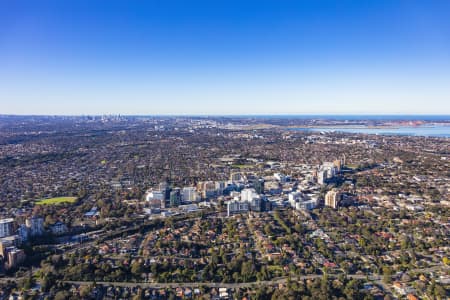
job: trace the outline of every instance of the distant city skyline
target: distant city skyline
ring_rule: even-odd
[[[17,1],[0,4],[0,114],[45,115],[94,115],[111,114],[134,115],[304,115],[382,114],[450,115],[450,1],[444,1],[257,1],[96,1]]]

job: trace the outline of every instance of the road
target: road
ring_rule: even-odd
[[[241,288],[245,288],[257,286],[262,286],[282,284],[288,283],[289,277],[280,277],[272,280],[255,282],[235,283],[205,282],[190,282],[168,283],[133,282],[107,282],[97,281],[94,283],[101,285],[124,287],[134,287],[141,286],[139,287],[159,289],[166,288],[188,287],[193,288],[203,286],[213,288],[219,288],[219,287],[232,289]],[[356,279],[367,279],[376,283],[386,289],[387,287],[382,281],[382,276],[374,274],[370,275],[360,275],[352,274],[345,277]],[[431,272],[445,269],[446,270],[450,269],[450,267],[444,266],[434,266],[434,267],[419,269],[414,269],[408,270],[414,272]],[[311,274],[313,275],[295,276],[289,278],[292,280],[300,280],[322,278],[323,275]],[[62,281],[62,282],[79,285],[93,284],[93,281]],[[340,275],[328,274],[328,278],[336,278]]]
[[[131,282],[96,282],[96,284],[105,285],[117,286],[124,287],[134,287],[138,286],[148,288],[153,288],[157,289],[164,288],[191,287],[189,288],[201,287],[199,286],[214,288],[228,288],[232,289],[241,288],[246,288],[261,285],[265,286],[270,285],[274,285],[282,283],[286,283],[289,279],[288,277],[283,277],[275,279],[268,281],[250,282],[240,283],[231,283],[209,282],[198,282],[166,283],[160,283],[138,282],[135,283]],[[321,275],[304,275],[306,276],[295,277],[291,277],[291,280],[298,280],[320,278],[323,276]],[[64,281],[62,282],[80,285],[91,284],[94,282],[92,281]],[[367,277],[363,275],[348,275],[353,278],[353,277],[362,279]],[[332,277],[330,274],[328,277]]]

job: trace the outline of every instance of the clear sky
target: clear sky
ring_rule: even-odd
[[[309,0],[277,0],[271,1],[221,0],[99,1],[95,0],[9,1],[0,1],[0,114],[302,114],[384,114],[388,113],[411,114],[450,114],[450,1],[416,0]]]

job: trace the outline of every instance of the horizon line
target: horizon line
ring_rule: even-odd
[[[0,113],[0,117],[10,116],[33,117],[73,117],[104,116],[112,116],[135,117],[206,117],[235,117],[274,116],[350,116],[441,116],[450,117],[450,113],[400,113],[397,112],[393,113],[292,113],[276,113],[268,114],[266,113],[262,114],[254,113],[232,114],[219,114],[213,113],[209,114],[205,113],[182,114],[168,113],[144,114],[113,113],[78,114],[32,114],[8,113],[4,114]]]

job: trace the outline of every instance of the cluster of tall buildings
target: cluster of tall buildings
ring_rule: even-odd
[[[5,237],[17,235],[20,239],[23,242],[27,241],[29,237],[39,236],[44,233],[44,218],[37,216],[33,216],[26,219],[25,224],[19,224],[17,227],[14,220],[15,219],[11,218],[0,219],[0,238],[5,238]]]
[[[33,216],[26,219],[25,224],[20,224],[16,226],[14,219],[10,218],[0,219],[0,269],[8,269],[13,268],[21,264],[26,258],[23,250],[18,248],[19,245],[29,239],[27,238],[42,235],[44,232],[44,222],[43,218],[37,216]]]
[[[344,156],[340,159],[338,159],[332,162],[325,162],[318,168],[316,176],[317,178],[317,182],[322,185],[328,182],[334,178],[338,173],[340,173],[342,168],[345,164],[345,156]]]
[[[158,210],[171,207],[176,207],[180,206],[184,202],[195,202],[200,200],[201,198],[195,187],[172,188],[168,183],[164,182],[159,184],[158,188],[148,191],[146,195],[146,200],[150,205],[151,210]]]
[[[229,181],[200,181],[194,186],[179,188],[173,188],[166,182],[159,184],[157,188],[148,191],[146,195],[146,200],[149,204],[151,214],[161,209],[180,206],[181,204],[198,202],[203,199],[211,199],[220,197],[225,195],[229,195],[231,199],[227,204],[229,214],[240,211],[262,211],[269,210],[270,202],[261,194],[264,194],[265,183],[264,179],[254,176],[247,177],[240,173],[232,173]]]
[[[288,201],[291,207],[297,210],[311,210],[317,207],[318,203],[318,196],[311,196],[304,193],[300,191],[293,191],[295,192],[291,192],[288,196]]]
[[[226,186],[224,181],[201,181],[197,183],[197,190],[200,195],[203,199],[207,199],[217,197],[223,195]]]
[[[146,199],[149,204],[150,209],[150,213],[158,213],[158,210],[198,202],[203,199],[214,199],[224,197],[228,215],[235,213],[250,211],[266,211],[271,209],[272,203],[279,205],[278,200],[272,198],[288,193],[288,204],[295,209],[300,210],[311,210],[315,208],[319,205],[319,193],[316,193],[309,188],[297,190],[296,183],[291,180],[290,176],[279,172],[275,173],[271,176],[261,177],[251,173],[234,172],[230,174],[229,181],[200,181],[194,186],[179,188],[172,187],[166,182],[159,184],[158,187],[147,192]],[[340,173],[342,168],[345,164],[345,156],[332,162],[323,162],[314,172],[307,174],[306,178],[309,183],[318,183],[322,185],[333,181],[336,176]],[[325,201],[325,205],[337,208],[340,202],[339,195],[336,195],[334,200]],[[272,197],[270,202],[267,197]]]
[[[265,196],[258,193],[255,188],[247,188],[239,192],[235,191],[230,193],[232,199],[227,202],[227,215],[229,216],[234,213],[238,213],[250,211],[256,211],[258,212],[271,210],[271,202],[267,200]]]
[[[150,208],[154,210],[163,209],[173,207],[177,207],[184,203],[191,203],[200,201],[202,199],[207,199],[216,198],[236,189],[233,185],[231,188],[229,183],[222,181],[199,181],[194,188],[194,186],[180,188],[176,187],[172,187],[166,182],[160,183],[157,188],[148,191],[146,195],[146,201],[150,204]],[[258,189],[263,190],[263,186]]]

